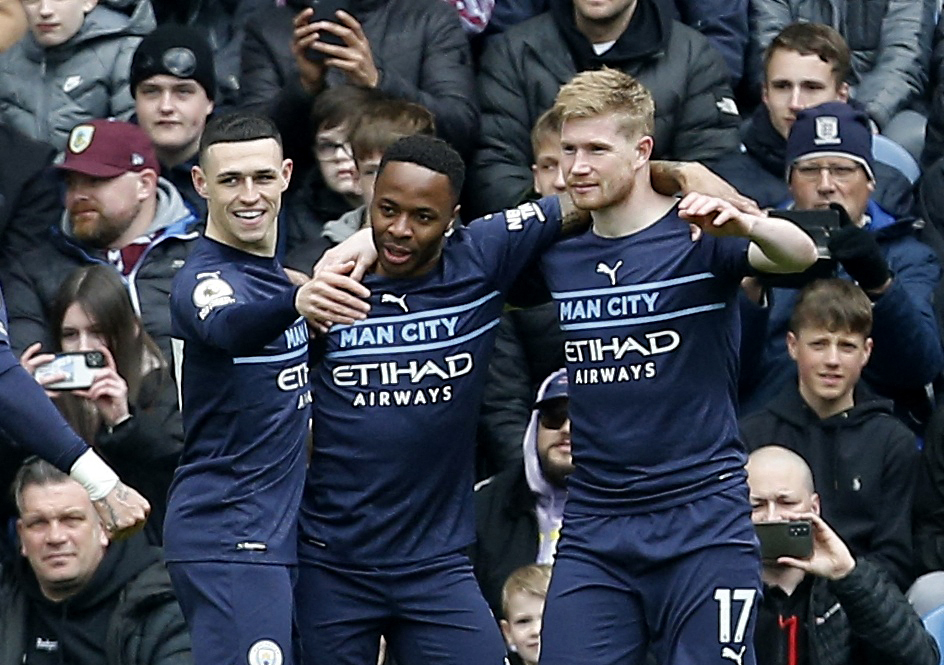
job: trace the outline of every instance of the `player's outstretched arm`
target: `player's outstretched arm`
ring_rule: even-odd
[[[318,332],[325,333],[334,323],[349,324],[365,318],[370,308],[366,301],[371,291],[350,276],[355,267],[355,261],[347,261],[346,263],[332,264],[315,269],[315,276],[297,290],[295,305],[297,310]]]
[[[694,193],[686,196],[680,203],[678,208],[680,217],[701,228],[704,232],[721,237],[745,237],[752,241],[748,250],[748,258],[752,267],[762,272],[781,273],[802,272],[817,260],[817,252],[814,242],[803,230],[787,220],[744,212],[722,199]]]
[[[71,467],[69,475],[83,486],[88,492],[94,506],[109,536],[113,539],[125,538],[143,529],[147,517],[150,511],[150,506],[146,499],[135,490],[122,483],[116,474],[93,450],[89,449],[78,458]]]

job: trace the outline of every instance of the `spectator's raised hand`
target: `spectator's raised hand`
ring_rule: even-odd
[[[855,560],[844,542],[821,517],[813,513],[799,513],[797,514],[783,514],[784,519],[797,520],[808,520],[812,522],[813,538],[813,550],[811,556],[806,559],[797,559],[790,557],[779,557],[776,563],[800,569],[808,573],[831,580],[841,579],[848,575],[855,567]]]
[[[343,46],[328,43],[318,39],[313,42],[311,48],[325,55],[324,65],[343,71],[352,84],[373,88],[379,84],[380,74],[374,62],[369,42],[359,22],[347,12],[339,11],[335,13],[338,21],[320,20],[312,24],[316,31],[331,33],[345,42]]]
[[[314,45],[318,40],[318,29],[311,20],[314,14],[313,9],[307,8],[295,16],[293,23],[294,27],[291,51],[295,59],[300,75],[300,82],[303,88],[312,95],[324,88],[325,63],[321,60],[313,60],[309,54]]]
[[[46,365],[55,359],[55,354],[49,353],[41,353],[41,343],[37,342],[28,347],[20,357],[19,361],[22,367],[43,387],[66,379],[69,376],[64,372],[44,373],[37,377],[36,370],[40,367]],[[58,393],[47,390],[45,392],[48,397],[53,398],[57,397]]]
[[[107,426],[112,427],[131,417],[128,396],[128,386],[125,380],[118,374],[116,364],[110,351],[104,347],[100,349],[106,359],[106,367],[95,372],[92,384],[88,389],[73,391],[76,396],[89,400],[94,403],[102,419]]]

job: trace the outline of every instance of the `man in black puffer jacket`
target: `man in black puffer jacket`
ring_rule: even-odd
[[[722,57],[700,33],[674,20],[657,0],[623,0],[613,3],[612,14],[602,16],[584,0],[552,0],[550,10],[491,38],[484,50],[477,84],[482,113],[482,124],[470,179],[470,189],[488,210],[472,210],[476,214],[513,205],[532,182],[530,132],[537,118],[551,106],[560,86],[579,72],[606,66],[627,72],[648,88],[655,101],[654,159],[708,162],[738,150],[738,114],[728,82],[730,75]]]

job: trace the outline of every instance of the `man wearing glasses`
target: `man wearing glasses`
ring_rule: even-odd
[[[568,378],[565,369],[560,369],[548,376],[540,387],[522,443],[523,462],[481,482],[476,488],[475,498],[476,518],[476,541],[471,555],[475,574],[484,595],[496,616],[502,617],[502,584],[515,569],[531,563],[552,564],[561,525],[566,494],[565,479],[573,470],[571,447],[571,426],[569,418]]]
[[[863,376],[870,387],[886,397],[894,399],[899,407],[910,408],[911,398],[944,369],[944,356],[932,302],[942,271],[934,251],[915,236],[914,218],[896,218],[871,199],[875,186],[871,131],[865,114],[842,102],[830,102],[799,112],[787,141],[787,178],[795,210],[816,210],[839,206],[842,227],[830,237],[828,246],[831,256],[837,260],[839,276],[856,281],[873,302],[874,328],[874,352]],[[785,343],[788,323],[796,297],[795,290],[775,289],[768,294],[770,306],[756,309],[744,317],[745,329],[741,339],[764,339],[763,357],[748,385],[742,385],[742,414],[752,413],[773,399],[795,374]]]

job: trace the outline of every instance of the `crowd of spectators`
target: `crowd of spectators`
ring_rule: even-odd
[[[567,189],[561,169],[560,122],[550,111],[559,88],[579,72],[607,67],[629,73],[648,88],[655,102],[654,158],[683,185],[682,169],[708,167],[764,209],[787,215],[822,210],[835,216],[820,249],[832,278],[811,288],[751,276],[742,281],[740,383],[742,437],[752,456],[754,482],[787,468],[806,497],[825,542],[857,571],[816,568],[824,582],[790,578],[789,586],[844,603],[853,581],[861,587],[893,595],[896,626],[919,633],[899,591],[944,601],[944,469],[944,20],[937,0],[348,0],[346,12],[322,17],[304,0],[0,0],[0,177],[0,278],[12,349],[45,389],[58,377],[36,372],[61,352],[99,352],[106,359],[93,384],[78,391],[45,391],[78,434],[149,500],[153,510],[147,531],[124,543],[108,543],[78,485],[28,455],[0,429],[0,485],[16,488],[0,505],[0,653],[37,662],[120,662],[162,664],[189,662],[187,638],[159,557],[166,496],[184,442],[174,374],[169,299],[171,283],[205,226],[207,207],[190,178],[208,118],[238,108],[267,115],[277,124],[294,170],[279,218],[278,258],[295,284],[306,282],[321,254],[366,224],[375,173],[385,149],[404,135],[435,134],[452,144],[469,168],[460,208],[463,221]],[[522,662],[531,663],[540,616],[517,629],[509,604],[542,605],[572,468],[563,339],[545,288],[523,277],[501,318],[478,421],[477,543],[469,554],[485,597]],[[70,543],[83,552],[72,579],[46,569],[43,556]],[[826,662],[850,663],[873,643],[864,639]],[[834,376],[841,397],[820,395],[823,373]],[[850,610],[847,624],[882,621]],[[151,608],[128,626],[136,602]],[[784,572],[770,569],[764,584],[777,585]],[[104,598],[110,612],[85,611]],[[3,637],[23,623],[16,641]]]

